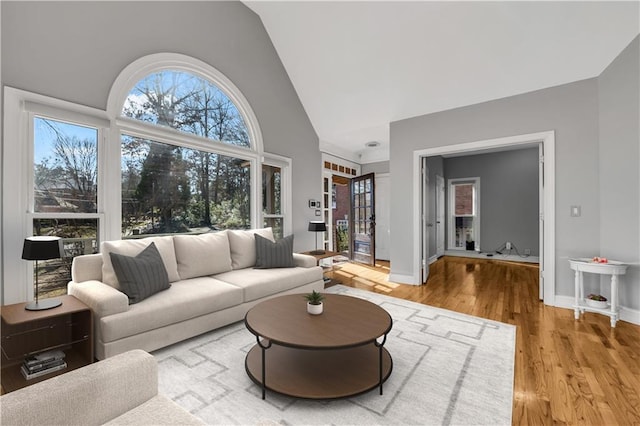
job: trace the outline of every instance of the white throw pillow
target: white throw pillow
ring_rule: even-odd
[[[140,239],[125,240],[107,241],[101,243],[101,252],[103,260],[102,271],[102,281],[107,284],[121,291],[109,254],[111,252],[128,256],[136,256],[146,248],[153,241],[161,256],[169,278],[169,282],[180,281],[175,253],[173,240],[173,236],[164,236],[162,237],[152,237]]]
[[[221,232],[209,233],[198,235],[178,235],[174,236],[174,243],[179,274],[181,279],[185,279],[216,274],[231,271],[232,267],[229,242],[226,230]]]
[[[258,234],[265,238],[269,239],[270,241],[275,242],[273,235],[272,227],[265,228],[250,230],[229,230],[228,235],[230,247],[232,266],[233,269],[242,269],[255,266],[256,260],[256,256],[255,239],[254,234]]]

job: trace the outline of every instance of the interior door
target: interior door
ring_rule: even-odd
[[[351,195],[350,235],[351,253],[351,259],[357,262],[373,266],[375,262],[375,179],[374,174],[371,173],[351,179],[350,191]]]
[[[445,181],[443,177],[439,175],[436,175],[436,254],[438,257],[444,255],[445,237]]]

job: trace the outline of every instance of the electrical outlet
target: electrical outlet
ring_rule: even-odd
[[[524,249],[524,255],[529,255],[531,254],[531,250],[527,248],[528,249]]]
[[[505,245],[505,249],[507,250],[511,250],[512,249],[511,242],[507,241]]]

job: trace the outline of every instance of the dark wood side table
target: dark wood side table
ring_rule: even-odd
[[[61,306],[51,309],[40,311],[31,311],[25,310],[26,303],[20,303],[2,306],[0,310],[1,318],[0,340],[1,358],[1,383],[3,393],[7,393],[83,366],[92,363],[94,359],[93,318],[90,308],[79,300],[72,296],[66,295],[59,298],[62,302]],[[55,349],[64,350],[68,368],[26,381],[19,370],[25,357],[37,353]]]
[[[314,254],[313,251],[302,252],[301,254],[307,255],[311,256],[315,258],[318,266],[320,266],[320,260],[330,258],[341,255],[341,253],[326,250],[321,254]],[[325,275],[323,276],[325,288],[330,285],[332,280]],[[331,272],[333,269],[333,265],[329,269]]]

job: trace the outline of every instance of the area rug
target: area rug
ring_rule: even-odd
[[[505,324],[365,291],[339,285],[328,288],[327,292],[363,298],[379,305],[388,311],[394,320],[385,345],[393,359],[393,371],[384,385],[384,395],[380,396],[377,389],[363,395],[341,400],[301,400],[280,395],[267,391],[266,400],[261,400],[261,389],[251,381],[245,372],[244,361],[246,354],[255,343],[255,338],[240,322],[154,352],[159,366],[159,391],[208,424],[232,424],[249,425],[264,424],[305,425],[318,424],[351,425],[362,424],[511,425],[515,346],[515,326]]]

